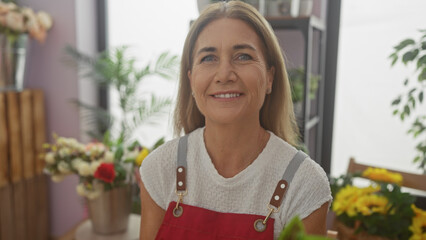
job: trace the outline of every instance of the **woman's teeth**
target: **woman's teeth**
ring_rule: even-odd
[[[214,97],[219,98],[233,98],[238,97],[241,95],[238,93],[231,93],[229,94],[220,94],[214,95]]]

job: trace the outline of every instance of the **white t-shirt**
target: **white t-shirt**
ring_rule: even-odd
[[[204,128],[200,128],[190,133],[188,139],[187,164],[187,187],[188,193],[182,200],[186,204],[219,212],[264,215],[268,213],[267,207],[277,184],[281,179],[288,164],[297,152],[295,148],[271,132],[269,141],[261,153],[253,163],[232,178],[223,178],[216,170],[210,158],[206,149],[203,136]],[[291,182],[278,213],[274,213],[271,217],[275,219],[274,230],[274,240],[278,237],[284,226],[291,218],[297,215],[302,219],[306,217],[325,203],[332,200],[329,182],[323,169],[315,162],[307,157],[300,166]],[[145,187],[153,200],[166,211],[170,202],[177,201],[176,188],[176,177],[178,138],[166,143],[154,151],[144,160],[140,169],[141,177]]]

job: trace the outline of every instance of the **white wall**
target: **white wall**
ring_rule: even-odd
[[[173,1],[171,0],[159,0],[153,1],[127,0],[125,5],[120,1],[109,1],[109,36],[110,46],[114,47],[124,45],[130,46],[129,53],[137,59],[140,66],[144,65],[155,60],[158,55],[164,51],[169,51],[180,56],[186,35],[189,29],[190,21],[198,17],[198,12],[196,0]],[[167,139],[171,139],[173,135],[170,118],[173,107],[170,107],[164,117],[158,120],[157,124],[145,125],[138,130],[137,139],[144,145],[150,147],[159,138],[165,135]],[[152,91],[159,96],[168,96],[175,100],[175,94],[177,91],[177,78],[173,81],[167,81],[160,78],[153,77],[149,77],[142,84],[142,91],[148,92]],[[114,106],[118,106],[116,101],[117,97],[113,92],[111,95],[111,105],[116,114],[118,114],[118,110],[114,110]]]
[[[392,52],[394,46],[404,39],[410,37],[419,38],[418,29],[425,28],[426,16],[424,12],[426,8],[426,1],[422,0],[405,1],[401,0],[358,0],[356,1],[342,1],[341,21],[336,92],[335,119],[332,153],[332,175],[337,176],[346,172],[348,161],[351,156],[360,162],[406,171],[420,172],[412,162],[415,155],[414,148],[416,144],[406,133],[411,121],[404,123],[392,115],[391,101],[403,91],[402,83],[406,76],[412,76],[412,69],[408,69],[399,64],[391,69],[388,57]],[[423,103],[422,109],[424,113],[425,108]]]

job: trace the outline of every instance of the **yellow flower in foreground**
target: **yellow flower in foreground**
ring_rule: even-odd
[[[410,240],[426,240],[426,212],[424,211],[422,211],[423,213],[417,215],[413,218],[413,222],[409,229],[413,234],[410,238]]]
[[[426,218],[426,211],[421,210],[423,209],[418,208],[413,204],[412,203],[411,207],[414,212],[416,216],[417,217],[421,217]]]
[[[371,193],[379,191],[380,189],[379,187],[375,187],[359,188],[349,185],[342,189],[337,193],[336,198],[333,203],[333,211],[335,211],[337,215],[340,215],[344,213],[351,217],[356,215],[357,214],[357,210],[355,206],[355,204],[358,200],[360,198]]]
[[[403,180],[401,175],[397,173],[393,173],[386,170],[387,169],[373,168],[369,167],[369,168],[365,170],[362,174],[363,177],[370,179],[374,181],[379,181],[384,182],[395,183],[399,185],[401,184]]]
[[[363,215],[365,216],[370,215],[374,213],[380,213],[385,214],[389,208],[387,205],[388,205],[388,199],[385,197],[372,194],[370,195],[365,195],[360,197],[357,201],[355,205],[356,209]]]
[[[340,214],[346,213],[350,216],[352,216],[356,215],[354,204],[356,201],[358,197],[360,189],[356,187],[348,185],[342,189],[337,193],[336,198],[333,204],[333,211],[335,211],[337,215],[342,215]]]
[[[135,164],[136,162],[137,166],[139,166],[143,163],[142,162],[146,157],[149,153],[148,149],[144,148],[143,148],[141,152],[140,150],[140,152],[136,159],[135,160]]]

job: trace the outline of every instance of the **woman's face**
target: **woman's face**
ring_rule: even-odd
[[[227,18],[223,18],[214,21],[207,25],[198,37],[194,49],[193,64],[192,69],[188,71],[188,75],[195,100],[200,111],[206,117],[206,125],[210,122],[222,124],[243,123],[250,120],[259,121],[259,112],[263,104],[267,90],[271,88],[273,79],[274,69],[272,68],[268,69],[263,52],[262,42],[252,28],[244,22],[240,20]]]

